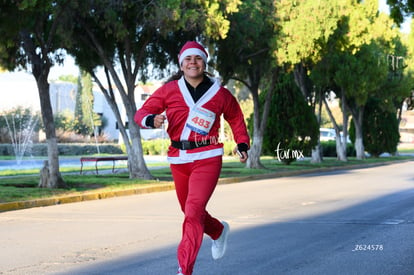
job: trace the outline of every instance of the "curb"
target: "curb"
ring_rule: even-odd
[[[2,212],[25,209],[29,208],[49,206],[70,203],[86,201],[103,199],[133,195],[174,190],[174,183],[166,183],[164,184],[150,184],[150,186],[141,186],[136,188],[121,190],[89,192],[81,194],[77,194],[50,198],[16,202],[0,203],[0,213]]]
[[[149,186],[141,186],[135,188],[120,190],[88,192],[84,193],[58,197],[16,202],[0,203],[0,213],[3,212],[38,207],[42,207],[70,203],[103,199],[133,195],[174,190],[175,187],[173,182],[165,182],[167,183],[147,184]],[[381,166],[404,162],[413,161],[411,158],[406,160],[400,160],[375,163],[360,165],[362,164],[355,164],[339,167],[334,167],[318,168],[306,170],[286,171],[282,171],[275,173],[263,174],[240,177],[224,178],[219,179],[218,184],[231,184],[257,180],[294,176],[325,172],[359,169]]]

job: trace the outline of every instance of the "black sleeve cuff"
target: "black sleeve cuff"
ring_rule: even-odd
[[[238,151],[241,152],[247,152],[249,148],[247,144],[245,143],[241,143],[237,144]]]
[[[155,128],[154,123],[154,118],[156,115],[154,114],[152,115],[147,116],[146,121],[145,119],[145,124],[146,126],[151,128]]]

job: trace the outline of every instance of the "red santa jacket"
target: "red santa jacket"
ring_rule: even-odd
[[[193,161],[199,159],[203,159],[223,154],[223,144],[218,142],[218,137],[220,125],[220,117],[222,113],[225,120],[230,124],[236,144],[241,143],[251,144],[247,131],[242,112],[237,101],[230,91],[223,87],[216,81],[204,95],[195,103],[192,98],[185,83],[183,76],[181,79],[167,83],[154,92],[146,101],[142,107],[136,113],[134,118],[135,122],[143,128],[149,128],[145,124],[146,119],[149,115],[156,114],[162,114],[165,110],[168,123],[167,132],[171,140],[178,141],[191,141],[202,142],[206,140],[210,140],[210,145],[204,146],[189,150],[181,150],[170,146],[168,152],[168,160],[172,163],[184,163]]]

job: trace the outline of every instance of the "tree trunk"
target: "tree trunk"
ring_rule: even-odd
[[[259,106],[258,93],[255,95],[253,95],[253,99],[254,109],[253,118],[254,116],[253,122],[254,126],[253,127],[253,135],[251,144],[249,152],[249,157],[246,163],[246,167],[249,168],[261,168],[265,167],[261,164],[260,159],[262,148],[263,136],[263,132],[261,132]]]
[[[141,141],[140,129],[139,125],[135,123],[134,118],[135,114],[137,110],[135,102],[135,82],[136,76],[133,75],[131,71],[124,71],[124,74],[129,75],[126,77],[127,87],[127,94],[121,98],[123,98],[125,108],[128,119],[129,138],[130,138],[132,146],[129,148],[128,155],[129,157],[128,166],[130,173],[130,178],[154,179],[149,170],[145,162],[144,158],[144,154]]]
[[[125,124],[121,116],[112,88],[112,83],[107,69],[105,69],[108,86],[108,90],[104,87],[98,77],[93,72],[90,72],[93,78],[100,88],[106,100],[114,114],[124,143],[125,144],[128,157],[128,169],[130,178],[135,178],[152,179],[154,178],[147,167],[144,159],[139,126],[134,122],[133,118],[135,114],[135,105],[130,102],[126,96],[122,96],[124,106],[127,114],[129,134],[125,126]]]
[[[321,92],[319,90],[319,96],[312,96],[312,89],[313,85],[310,79],[307,74],[305,66],[301,62],[295,66],[294,71],[294,79],[296,84],[299,88],[305,100],[309,103],[311,103],[314,108],[315,115],[317,119],[319,126],[321,121],[321,115],[322,101],[320,96]],[[318,140],[316,147],[312,149],[311,159],[311,163],[321,163],[323,158],[321,150],[320,140]],[[317,105],[316,100],[312,100],[312,98],[318,98],[319,103]],[[319,106],[318,107],[317,111],[315,106]]]
[[[254,115],[254,121],[253,139],[251,147],[249,153],[249,157],[246,164],[246,168],[253,168],[260,169],[265,167],[260,163],[260,158],[262,150],[263,137],[265,130],[270,109],[271,101],[277,80],[278,69],[276,67],[272,72],[271,84],[268,91],[266,95],[265,102],[263,108],[262,116],[260,119],[259,85],[259,81],[257,81],[255,85],[252,86],[251,91],[253,100],[254,108],[253,117]]]
[[[323,151],[322,153],[321,148],[320,141],[318,141],[318,143],[316,147],[312,149],[311,158],[311,163],[321,163],[323,159]]]
[[[42,71],[40,74],[36,74],[34,69],[34,75],[37,83],[39,94],[41,109],[42,116],[47,143],[48,160],[48,164],[49,177],[46,181],[38,187],[49,188],[65,188],[66,185],[60,173],[59,168],[59,157],[58,146],[54,123],[53,114],[50,98],[49,84],[47,80],[48,73],[49,69],[47,69],[47,72]]]
[[[254,130],[254,135],[252,141],[251,147],[249,153],[249,157],[247,161],[246,166],[248,168],[254,168],[259,169],[264,168],[263,164],[260,161],[260,159],[262,148],[263,134],[258,133]]]
[[[343,157],[339,160],[347,161],[347,145],[348,125],[348,121],[349,117],[348,112],[348,108],[347,108],[345,95],[346,91],[347,90],[343,89],[341,91],[341,101],[342,121],[343,128],[342,130],[343,134],[343,138],[341,139],[339,128],[337,130],[337,138],[336,142],[338,148],[337,149],[338,153],[340,151]]]
[[[357,159],[365,159],[364,148],[363,144],[363,140],[362,137],[361,137],[356,134],[355,141],[355,145],[356,155]]]
[[[353,114],[353,118],[355,129],[355,145],[356,155],[357,159],[365,159],[365,152],[363,142],[363,131],[362,127],[363,109],[364,108],[360,107]]]
[[[336,137],[336,145],[337,159],[341,161],[347,161],[346,148],[346,144],[344,147],[343,141],[342,143],[341,138],[339,134],[337,134]]]
[[[48,77],[52,63],[49,56],[50,52],[49,53],[50,48],[46,45],[43,45],[43,48],[39,49],[33,42],[32,38],[32,34],[26,31],[22,31],[20,35],[23,42],[23,48],[27,56],[32,68],[32,73],[36,81],[39,95],[42,118],[47,141],[48,155],[48,164],[49,175],[48,180],[44,180],[44,183],[40,183],[40,187],[49,188],[65,188],[66,184],[63,180],[59,170],[58,148],[52,107],[50,99],[50,87],[48,81]],[[49,34],[51,37],[55,34],[51,33]]]
[[[153,177],[147,167],[144,160],[139,127],[133,120],[136,110],[135,99],[134,97],[136,80],[139,67],[142,61],[138,55],[136,60],[131,59],[134,54],[130,51],[136,45],[126,38],[122,47],[123,53],[118,53],[118,60],[122,70],[122,74],[124,78],[124,82],[121,80],[119,71],[115,69],[115,63],[113,57],[107,56],[102,43],[96,37],[94,32],[86,22],[81,23],[91,42],[91,50],[96,51],[104,66],[108,90],[104,87],[92,69],[88,70],[101,89],[116,118],[128,155],[128,167],[130,174],[130,178],[137,178],[152,179]],[[113,84],[116,86],[123,103],[127,117],[129,135],[126,129],[116,101],[113,89]],[[140,41],[140,46],[143,52],[145,45],[149,43],[149,37]]]
[[[337,159],[341,161],[347,161],[346,150],[346,144],[344,147],[341,140],[340,131],[339,127],[335,119],[327,102],[326,98],[324,98],[323,101],[326,108],[328,114],[330,118],[332,123],[333,123],[336,135],[335,142],[336,140],[336,147]],[[344,110],[341,111],[344,112]]]
[[[321,163],[323,159],[323,154],[320,142],[320,136],[318,136],[318,141],[316,146],[312,149],[311,158],[311,163]],[[321,122],[322,104],[321,91],[319,91],[318,94],[318,102],[316,105],[316,101],[315,99],[314,110],[315,114],[319,127]],[[316,108],[317,105],[317,110]]]
[[[154,179],[149,170],[145,162],[144,157],[141,140],[140,131],[140,127],[134,122],[133,118],[129,118],[130,123],[129,124],[129,129],[131,142],[132,146],[127,146],[128,154],[128,166],[130,174],[130,178]]]

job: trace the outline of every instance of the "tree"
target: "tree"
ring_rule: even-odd
[[[367,103],[364,114],[362,129],[363,127],[363,142],[366,150],[372,157],[379,157],[382,153],[387,152],[393,154],[396,152],[400,137],[399,132],[399,124],[395,110],[393,111],[384,110],[380,100],[376,98],[370,98]],[[350,136],[351,140],[355,140],[355,128],[353,123],[350,129]]]
[[[271,100],[271,107],[263,140],[263,150],[266,154],[273,155],[280,161],[289,164],[299,158],[309,155],[313,147],[317,144],[319,137],[319,125],[314,115],[312,107],[308,105],[294,81],[293,73],[281,74],[278,78],[277,84]],[[261,102],[265,99],[264,92],[261,96]]]
[[[380,98],[386,101],[392,102],[408,91],[404,91],[405,82],[392,76],[396,74],[389,69],[390,64],[388,60],[390,56],[399,55],[406,51],[400,41],[398,29],[393,28],[392,23],[388,17],[384,14],[378,14],[376,1],[372,3],[368,2],[361,5],[356,5],[350,14],[347,24],[349,29],[348,42],[342,46],[344,47],[343,55],[348,61],[340,63],[342,67],[335,73],[335,81],[337,86],[341,87],[340,93],[344,93],[343,98],[347,109],[351,112],[355,129],[355,147],[358,158],[365,158],[362,126],[364,114],[364,109],[369,98],[372,97]],[[357,22],[368,22],[365,25],[357,26]]]
[[[413,67],[412,63],[413,57],[409,41],[399,35],[394,40],[394,50],[387,55],[388,76],[385,82],[375,97],[380,101],[380,108],[385,112],[392,113],[396,113],[396,117],[399,125],[402,118],[402,113],[405,108],[410,109],[410,102],[413,96],[414,79],[413,76]]]
[[[335,1],[317,2],[307,1],[291,3],[284,1],[280,2],[280,12],[282,20],[282,35],[280,40],[281,50],[277,53],[280,60],[296,65],[295,69],[305,67],[300,76],[312,75],[313,87],[322,92],[320,99],[324,100],[324,96],[331,96],[332,91],[341,101],[341,106],[343,114],[343,127],[346,128],[349,113],[353,116],[356,130],[356,143],[357,157],[364,158],[364,149],[362,141],[362,130],[361,126],[364,107],[369,95],[379,92],[383,84],[387,79],[387,63],[383,61],[383,57],[393,53],[393,47],[396,34],[389,19],[383,14],[378,14],[378,2],[374,0],[360,2],[356,1]],[[337,147],[338,155],[341,159],[346,160],[345,146],[346,134],[346,129],[343,129],[345,134],[342,142],[339,133],[339,126],[333,121],[337,134]],[[308,83],[299,78],[298,83]],[[324,4],[326,7],[317,7]],[[311,34],[306,35],[305,30]]]
[[[264,166],[260,162],[260,158],[262,147],[263,136],[270,107],[270,103],[277,77],[277,68],[275,60],[272,57],[272,50],[271,43],[276,31],[274,24],[275,20],[275,12],[272,1],[255,1],[251,0],[243,2],[238,13],[231,14],[229,18],[231,25],[226,39],[216,41],[216,59],[215,61],[216,67],[225,82],[232,79],[244,84],[249,89],[252,96],[254,109],[253,114],[253,126],[252,141],[247,167],[252,168],[259,168]],[[274,87],[268,87],[268,93],[263,105],[259,101],[259,90],[267,85],[270,85]]]
[[[301,91],[303,96],[313,108],[318,122],[320,123],[321,119],[322,101],[327,90],[326,82],[330,80],[324,76],[319,79],[325,84],[315,85],[309,77],[315,65],[322,60],[329,46],[329,42],[337,31],[338,25],[343,15],[343,10],[345,6],[345,1],[338,0],[330,1],[327,0],[323,1],[279,1],[277,5],[277,10],[280,17],[278,24],[280,28],[280,34],[275,42],[277,47],[274,53],[277,58],[279,63],[294,70],[295,81]],[[312,152],[312,162],[321,162],[320,144],[319,141]]]
[[[399,25],[403,23],[405,17],[410,16],[414,13],[414,1],[412,0],[388,0],[386,1],[390,8],[390,17]]]
[[[365,157],[363,142],[363,130],[362,125],[363,121],[364,111],[369,95],[375,93],[380,87],[386,78],[387,72],[387,67],[383,65],[378,65],[378,48],[373,44],[362,47],[356,55],[345,54],[341,66],[335,75],[335,81],[340,88],[343,95],[343,101],[352,115],[355,128],[355,146],[357,158],[361,159]]]
[[[413,86],[414,88],[414,83],[412,83],[414,81],[413,72],[414,74],[414,61],[413,63],[414,55],[414,33],[412,30],[410,33],[403,42],[407,49],[407,54],[405,58],[401,58],[403,56],[395,56],[395,58],[400,58],[400,62],[401,61],[403,61],[405,66],[407,67],[404,71],[404,79],[408,80],[407,82],[411,79],[411,83],[407,83],[406,82],[406,86],[410,91],[407,95],[405,99],[403,99],[403,103],[407,105],[407,110],[413,110],[414,108],[414,93]],[[412,21],[411,24],[411,29],[414,30],[414,21]],[[400,114],[399,117],[399,121],[401,117],[401,115]]]
[[[54,64],[63,62],[61,48],[62,46],[60,36],[63,27],[62,25],[66,4],[71,1],[42,1],[30,0],[16,1],[12,0],[3,2],[0,12],[0,64],[9,70],[17,69],[23,69],[31,71],[36,81],[38,89],[41,107],[41,113],[47,141],[49,173],[46,182],[40,187],[47,187],[56,188],[65,187],[66,185],[60,173],[59,168],[58,149],[52,110],[50,99],[48,76],[51,68]]]
[[[87,136],[91,136],[95,134],[96,127],[99,123],[100,118],[93,110],[93,101],[94,103],[92,80],[90,74],[82,71],[78,79],[78,91],[76,97],[76,101],[74,117],[75,120],[74,129],[76,133]]]
[[[148,77],[150,64],[156,69],[162,69],[171,64],[171,60],[176,60],[179,45],[175,45],[174,55],[169,55],[171,47],[167,46],[167,37],[177,31],[192,31],[215,37],[225,36],[228,26],[228,21],[225,17],[226,13],[236,11],[239,0],[216,1],[121,1],[99,0],[101,1],[77,1],[73,3],[71,11],[73,27],[70,31],[71,35],[67,42],[67,49],[75,58],[80,67],[89,73],[98,85],[115,115],[123,139],[128,153],[128,165],[131,178],[152,178],[143,158],[143,154],[139,128],[134,122],[134,115],[136,111],[135,96],[134,92],[138,77],[144,82]],[[126,118],[120,112],[115,97],[115,92],[119,92],[126,114]],[[96,69],[101,66],[105,69],[105,79],[100,79],[96,73]],[[125,126],[128,121],[128,133]]]
[[[350,7],[351,12],[346,12],[347,16],[338,22],[338,28],[328,41],[325,53],[322,58],[312,69],[311,76],[316,86],[323,87],[327,95],[322,99],[336,131],[336,144],[338,159],[347,161],[346,146],[349,114],[357,115],[362,113],[366,98],[371,94],[385,92],[385,96],[392,97],[395,93],[383,87],[384,83],[391,83],[387,77],[387,66],[386,57],[387,53],[391,53],[396,36],[391,27],[390,21],[383,14],[378,17],[374,16],[368,25],[361,23],[359,29],[352,26],[365,21],[365,17],[356,12],[362,9],[370,9],[363,7]],[[333,116],[327,101],[334,94],[339,101],[342,112],[342,125],[343,135],[340,135],[340,125]],[[358,156],[364,158],[362,139],[360,135],[357,146]],[[355,118],[352,122],[356,123],[362,119]],[[359,132],[363,134],[360,128]]]

